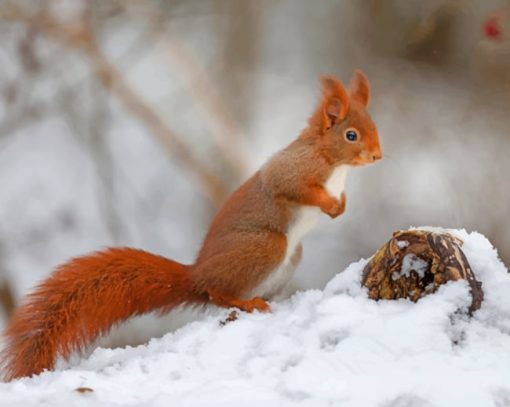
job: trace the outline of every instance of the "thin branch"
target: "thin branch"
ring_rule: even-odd
[[[196,103],[204,109],[209,119],[213,119],[212,132],[215,142],[220,149],[227,162],[236,174],[245,175],[247,168],[246,164],[248,157],[247,150],[241,130],[224,102],[212,83],[207,73],[191,52],[180,42],[172,32],[168,22],[164,20],[160,12],[151,7],[149,2],[137,2],[117,0],[119,5],[123,7],[132,17],[137,17],[143,14],[149,23],[153,43],[157,44],[172,64],[177,65],[183,75],[187,76],[191,93]]]
[[[203,193],[211,202],[217,206],[223,201],[226,195],[226,188],[223,182],[191,154],[188,148],[166,124],[162,119],[127,82],[123,75],[117,68],[103,53],[95,41],[90,29],[83,21],[72,24],[63,23],[48,13],[44,12],[32,15],[19,6],[9,3],[0,8],[0,18],[29,25],[71,49],[80,51],[87,58],[100,82],[107,89],[120,100],[128,111],[139,119],[141,123],[155,135],[167,150],[180,160],[187,168],[199,184]]]
[[[7,269],[5,265],[2,260],[5,258],[4,253],[4,248],[3,241],[0,240],[0,253],[1,257],[0,264],[0,306],[4,309],[6,317],[9,318],[12,314],[16,306],[16,302],[15,300],[14,293]]]

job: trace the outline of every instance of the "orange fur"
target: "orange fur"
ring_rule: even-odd
[[[37,374],[45,369],[52,368],[57,354],[67,359],[72,352],[82,350],[101,334],[107,332],[114,324],[133,316],[156,310],[164,312],[181,303],[196,303],[204,298],[193,294],[191,281],[188,267],[164,258],[139,250],[124,248],[116,248],[72,260],[61,266],[29,295],[24,303],[15,313],[5,333],[6,346],[2,356],[5,366],[4,374],[7,380],[22,376]]]
[[[356,70],[350,83],[350,87],[352,95],[352,98],[356,100],[363,105],[367,106],[369,102],[369,85],[368,80],[364,73],[360,70]]]
[[[356,166],[371,163],[382,157],[376,128],[366,110],[369,98],[369,82],[361,71],[356,71],[347,91],[338,79],[330,75],[321,79],[323,95],[315,112],[309,120],[309,125],[296,140],[273,157],[229,198],[213,220],[194,265],[188,266],[135,249],[112,249],[72,260],[61,266],[30,295],[11,320],[5,333],[6,345],[2,355],[5,377],[9,379],[36,374],[45,369],[52,369],[56,356],[69,357],[72,352],[83,349],[114,325],[132,316],[152,311],[167,312],[177,305],[210,303],[224,307],[236,307],[246,311],[270,311],[266,300],[281,287],[268,287],[269,282],[282,285],[301,257],[302,246],[297,242],[289,253],[288,235],[300,219],[302,207],[316,207],[334,219],[345,211],[346,195],[331,196],[324,185],[338,166]],[[354,141],[346,139],[347,132],[355,130],[359,137]],[[261,297],[251,298],[257,290],[264,290]]]

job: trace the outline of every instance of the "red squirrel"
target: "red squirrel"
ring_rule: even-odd
[[[321,76],[322,97],[308,124],[296,140],[275,155],[232,194],[214,218],[194,264],[186,265],[141,250],[129,248],[114,248],[73,259],[59,267],[29,295],[14,314],[5,331],[5,347],[1,355],[4,376],[6,380],[37,374],[53,367],[57,357],[68,358],[73,352],[82,350],[115,325],[131,317],[154,311],[165,313],[180,305],[199,305],[212,304],[222,307],[233,307],[246,311],[271,311],[266,300],[281,290],[290,278],[302,255],[301,238],[316,222],[321,212],[335,218],[345,212],[346,200],[344,185],[348,168],[374,162],[382,157],[377,130],[366,109],[369,101],[369,84],[365,75],[358,69],[353,75],[348,90],[333,76]]]

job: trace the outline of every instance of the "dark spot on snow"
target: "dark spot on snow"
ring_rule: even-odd
[[[95,391],[91,388],[87,387],[79,387],[73,390],[79,393],[89,393]]]
[[[221,326],[225,326],[227,323],[235,321],[238,319],[238,312],[234,310],[235,311],[231,311],[225,320],[220,321],[219,324]]]
[[[334,350],[339,343],[349,335],[347,331],[341,330],[331,330],[321,334],[320,343],[320,348],[325,350],[330,351]]]

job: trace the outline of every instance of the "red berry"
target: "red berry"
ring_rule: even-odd
[[[486,36],[490,38],[496,39],[500,39],[501,37],[501,31],[499,25],[499,21],[497,17],[490,17],[486,22],[483,27],[483,31],[485,35]]]

